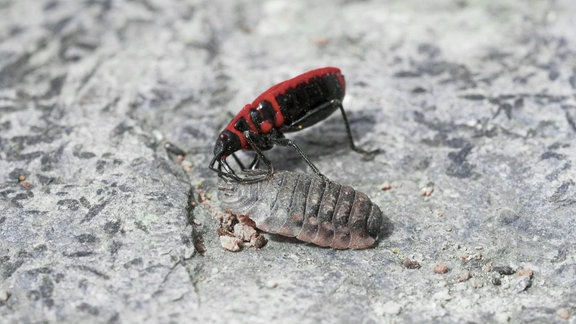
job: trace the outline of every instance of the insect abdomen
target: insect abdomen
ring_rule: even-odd
[[[264,231],[285,236],[294,237],[302,241],[313,243],[320,246],[327,246],[337,249],[360,249],[372,246],[376,241],[382,222],[382,214],[378,206],[374,205],[365,194],[357,191],[351,187],[324,180],[318,176],[288,172],[278,172],[270,179],[255,183],[248,184],[240,183],[228,183],[221,179],[219,187],[219,196],[223,208],[231,210],[233,213],[247,216],[254,221],[257,227]]]
[[[339,74],[331,73],[319,76],[315,76],[307,81],[298,84],[291,88],[286,89],[283,93],[277,95],[276,98],[280,109],[285,119],[284,123],[288,125],[301,118],[308,112],[324,104],[336,99],[341,101],[344,97],[344,88],[340,82],[344,78]]]

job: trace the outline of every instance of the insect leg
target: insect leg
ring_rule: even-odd
[[[263,161],[267,168],[266,176],[271,176],[274,171],[271,161],[264,156],[260,147],[256,142],[257,141],[261,143],[267,139],[253,132],[248,131],[244,131],[243,135],[246,139],[248,143],[254,151],[256,153],[256,157],[250,165],[250,168],[254,168],[258,165],[259,161]],[[253,181],[257,180],[255,176],[254,178],[246,179],[249,181]],[[258,178],[262,178],[259,175]]]
[[[244,165],[236,155],[237,154],[233,153],[232,156],[237,164],[240,166],[241,170],[246,170],[246,167]]]
[[[380,152],[380,150],[378,149],[371,151],[367,151],[357,147],[354,143],[351,130],[348,119],[341,101],[339,100],[332,100],[330,103],[333,105],[337,105],[340,110],[341,111],[345,126],[348,138],[350,143],[351,149],[368,157],[372,157],[376,154]]]
[[[286,138],[280,133],[271,133],[270,141],[274,144],[285,146],[289,146],[295,149],[312,169],[314,173],[322,178],[327,179],[318,169],[314,164],[305,154],[294,141]]]

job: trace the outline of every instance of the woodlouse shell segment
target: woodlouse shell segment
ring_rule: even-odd
[[[362,249],[375,245],[383,220],[382,212],[364,193],[356,191],[352,187],[325,180],[315,175],[287,172],[277,172],[271,178],[255,183],[246,184],[220,179],[218,196],[223,208],[239,215],[245,215],[255,222],[257,228],[263,231],[284,236],[294,237],[302,241],[336,249]]]

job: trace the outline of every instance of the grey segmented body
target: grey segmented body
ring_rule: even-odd
[[[349,186],[336,183],[319,177],[315,175],[290,172],[277,172],[267,179],[256,183],[241,183],[220,179],[218,196],[223,208],[239,215],[244,215],[250,218],[260,230],[271,233],[296,238],[302,241],[336,249],[360,249],[367,248],[375,244],[383,222],[383,216],[379,207],[371,202],[367,195]]]

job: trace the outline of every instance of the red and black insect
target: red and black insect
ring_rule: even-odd
[[[210,163],[209,168],[217,172],[219,176],[238,181],[259,181],[273,173],[273,167],[270,161],[263,155],[262,151],[269,150],[275,145],[290,146],[298,152],[317,175],[322,176],[318,169],[293,141],[284,137],[283,133],[297,131],[311,126],[328,117],[337,109],[341,111],[352,150],[365,154],[372,154],[379,150],[368,152],[358,148],[354,145],[347,117],[342,104],[345,93],[345,80],[339,69],[334,67],[326,67],[307,72],[296,77],[280,83],[270,88],[254,100],[252,104],[247,104],[224,129],[219,135],[214,148],[214,157]],[[234,154],[238,150],[254,150],[256,155],[249,168],[255,168],[261,160],[268,169],[267,175],[242,178],[238,176],[225,160],[231,155],[239,162]]]

